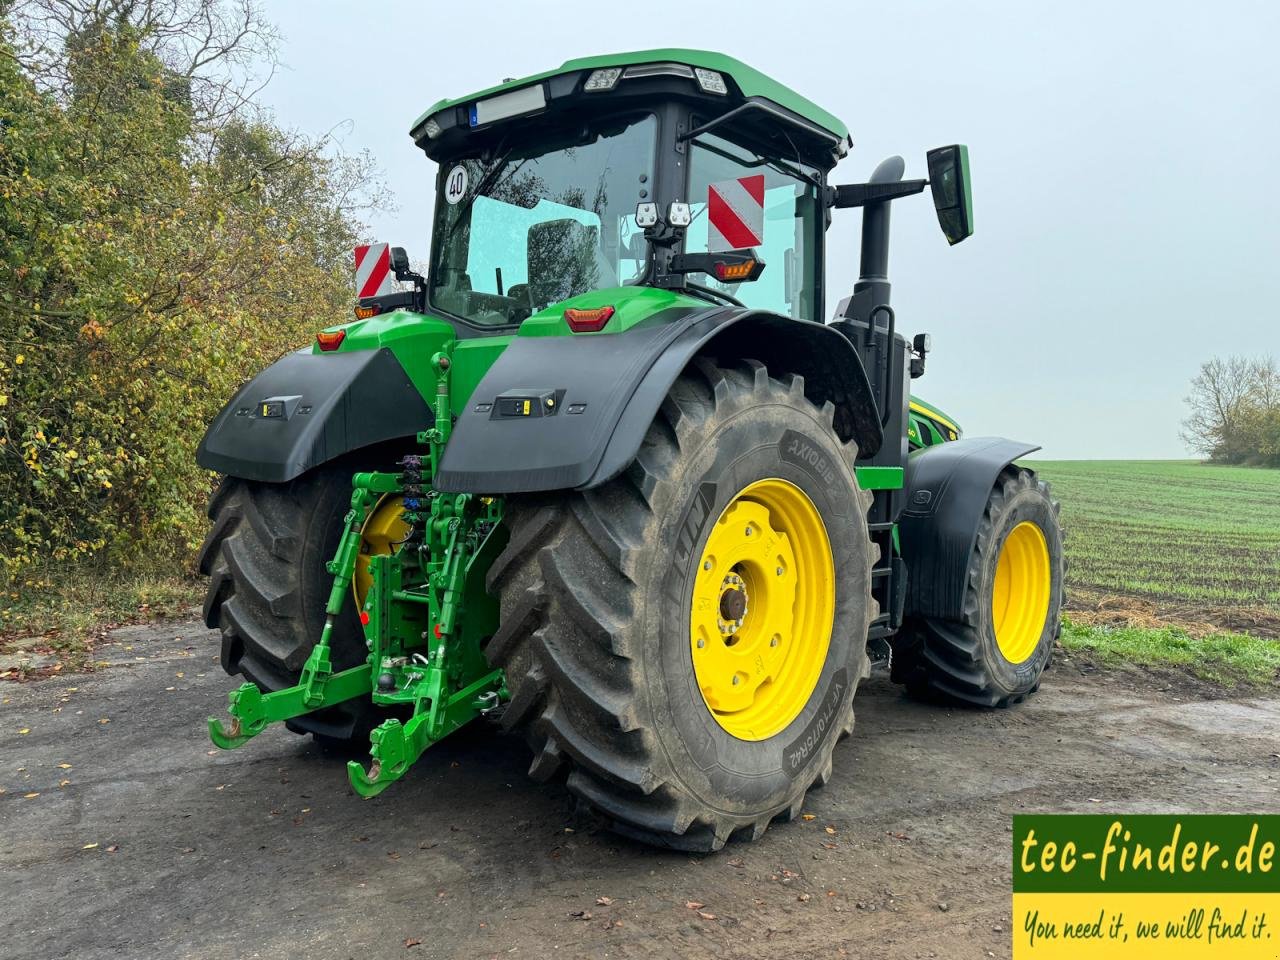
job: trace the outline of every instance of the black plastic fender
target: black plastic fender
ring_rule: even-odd
[[[878,449],[883,436],[869,383],[853,346],[839,332],[824,325],[742,308],[716,306],[705,310],[676,308],[624,333],[515,339],[484,376],[456,423],[435,481],[440,491],[499,494],[599,487],[630,464],[672,384],[694,356],[702,352],[719,358],[750,357],[769,364],[775,371],[804,375],[807,396],[817,404],[830,400],[836,407],[835,427],[842,440],[857,439],[863,455]]]
[[[433,413],[390,349],[312,354],[309,350],[288,354],[243,386],[211,423],[197,450],[197,462],[207,469],[250,480],[282,483],[349,451],[389,440],[412,436],[434,424]]]
[[[906,474],[906,502],[898,522],[900,549],[909,571],[905,613],[954,620],[961,616],[965,589],[965,574],[989,496],[1001,471],[1013,461],[1041,447],[1000,438],[972,438],[938,444],[917,450],[909,457]]]

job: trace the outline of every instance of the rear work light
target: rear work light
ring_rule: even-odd
[[[719,72],[702,68],[695,68],[694,73],[700,88],[704,92],[723,96],[728,94],[727,85]]]
[[[584,309],[568,308],[564,310],[564,317],[571,330],[576,333],[587,332],[597,332],[603,329],[615,312],[615,308],[611,305],[593,309]]]
[[[337,350],[345,338],[346,330],[339,330],[330,332],[323,331],[316,334],[316,340],[318,345],[321,350],[327,352]]]
[[[622,74],[622,68],[618,67],[598,69],[592,72],[588,77],[584,87],[584,92],[601,92],[613,90]]]

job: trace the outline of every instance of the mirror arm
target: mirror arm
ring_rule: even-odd
[[[857,183],[826,188],[826,202],[829,207],[838,208],[864,207],[870,204],[893,200],[920,193],[929,185],[927,179],[905,181]]]

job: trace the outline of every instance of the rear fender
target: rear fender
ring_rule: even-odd
[[[196,460],[204,468],[241,478],[276,483],[285,482],[321,464],[353,450],[394,439],[410,437],[434,424],[432,411],[389,348],[320,354],[304,351],[288,354],[246,384],[213,420],[199,446]],[[263,416],[269,400],[271,412],[279,415]]]
[[[864,457],[879,448],[882,435],[867,377],[851,344],[837,331],[823,325],[740,308],[714,307],[704,310],[686,310],[664,322],[645,323],[618,334],[516,338],[487,372],[459,417],[443,457],[435,485],[442,491],[499,494],[597,487],[616,476],[631,463],[672,384],[695,356],[705,354],[724,360],[747,357],[767,362],[773,372],[803,374],[808,398],[819,404],[829,400],[836,406],[835,428],[843,440],[856,439]]]
[[[998,438],[973,438],[947,442],[915,451],[909,458],[906,474],[906,504],[900,516],[898,527],[901,554],[909,569],[906,614],[957,620],[962,614],[969,561],[992,488],[1000,474],[1013,461],[1041,448],[1035,445]]]

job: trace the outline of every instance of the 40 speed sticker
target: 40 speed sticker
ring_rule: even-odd
[[[466,167],[460,163],[451,168],[446,176],[444,186],[444,193],[446,201],[449,205],[455,205],[466,196],[468,185],[468,175]]]
[[[1013,817],[1013,957],[1018,960],[1162,957],[1171,960],[1213,958],[1239,960],[1278,960],[1280,950],[1280,815],[1030,815]]]

